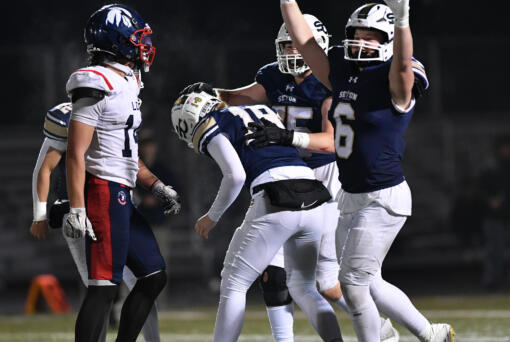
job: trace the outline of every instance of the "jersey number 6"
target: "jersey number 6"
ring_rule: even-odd
[[[354,132],[350,125],[344,124],[342,121],[342,116],[343,116],[350,120],[355,120],[355,114],[353,109],[350,103],[339,102],[334,111],[333,116],[336,123],[335,136],[335,150],[338,157],[344,159],[348,159],[352,152],[354,137]]]

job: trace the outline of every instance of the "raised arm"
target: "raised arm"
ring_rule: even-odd
[[[404,110],[408,109],[412,99],[412,90],[414,83],[414,74],[412,68],[413,44],[413,40],[409,24],[409,0],[385,0],[386,3],[394,13],[395,17],[395,28],[393,48],[393,59],[391,65],[389,76],[390,90],[393,101],[396,105]]]
[[[47,210],[46,206],[50,185],[50,175],[61,159],[63,152],[63,150],[59,144],[47,138],[45,138],[40,150],[38,158],[33,172],[32,181],[33,215],[33,221],[30,230],[31,234],[38,239],[46,239],[48,230],[47,227]]]
[[[217,195],[207,214],[204,215],[197,220],[195,227],[196,232],[204,238],[208,238],[209,231],[213,229],[217,222],[223,214],[238,196],[244,184],[246,177],[245,171],[236,151],[228,139],[220,133],[212,139],[208,144],[207,149],[212,158],[216,161],[222,172],[223,176]]]
[[[223,89],[217,88],[215,89],[218,95],[219,99],[225,102],[230,106],[244,105],[261,104],[268,104],[269,102],[264,88],[260,83],[255,82],[247,86],[235,89]]]
[[[331,85],[329,80],[330,66],[328,58],[325,52],[318,44],[315,40],[313,34],[304,17],[298,5],[295,0],[281,0],[281,10],[284,21],[293,43],[303,57],[305,61],[310,67],[314,75],[327,87],[331,90]]]

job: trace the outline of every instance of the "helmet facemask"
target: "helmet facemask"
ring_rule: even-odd
[[[290,74],[294,76],[298,76],[301,75],[311,68],[305,63],[305,62],[300,53],[286,53],[285,48],[286,44],[293,43],[290,41],[276,42],[276,52],[279,69],[282,73]]]
[[[349,18],[345,29],[346,39],[342,42],[344,46],[344,56],[346,60],[354,61],[360,66],[368,66],[385,62],[391,58],[393,54],[394,16],[388,6],[381,4],[371,3],[359,7]],[[374,31],[380,33],[383,37],[381,42],[377,43],[371,42],[361,39],[354,39],[356,29]]]
[[[137,48],[138,52],[139,63],[143,68],[144,72],[148,72],[151,65],[152,65],[156,52],[156,48],[152,44],[151,36],[153,31],[147,26],[145,28],[137,30],[130,36],[129,41]]]

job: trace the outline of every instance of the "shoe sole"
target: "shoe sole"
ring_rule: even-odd
[[[453,327],[450,326],[449,331],[449,333],[447,337],[448,337],[448,342],[454,342],[454,338],[455,332],[453,328]]]

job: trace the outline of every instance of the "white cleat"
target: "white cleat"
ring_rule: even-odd
[[[431,337],[430,342],[454,342],[454,337],[455,333],[453,328],[451,325],[442,323],[438,323],[434,324],[431,324]]]
[[[399,340],[399,332],[393,327],[390,319],[386,319],[382,321],[380,336],[381,342],[398,342]]]

